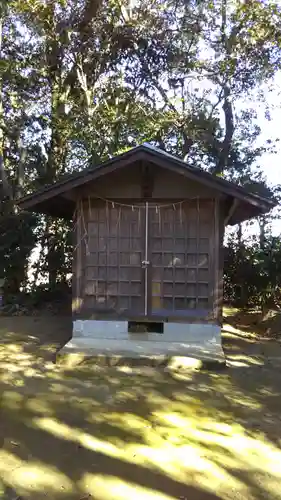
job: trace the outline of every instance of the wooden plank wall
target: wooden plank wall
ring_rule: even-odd
[[[214,200],[198,200],[177,204],[163,209],[161,216],[151,209],[151,239],[150,243],[151,253],[150,257],[152,264],[152,290],[153,294],[152,309],[171,309],[175,311],[180,311],[196,309],[207,310],[212,308],[209,299],[214,280],[213,273],[213,266],[210,260],[212,256],[213,231],[212,222],[214,210]]]
[[[88,232],[89,255],[87,259],[85,270],[85,306],[98,312],[104,310],[107,314],[120,313],[127,310],[135,311],[136,313],[143,314],[142,270],[141,266],[142,254],[142,230],[139,209],[133,210],[129,207],[111,203],[100,203],[90,199],[91,209],[91,214],[89,215]]]
[[[219,199],[199,201],[200,213],[195,200],[190,203],[186,211],[181,208],[168,210],[166,216],[159,217],[155,210],[151,217],[151,237],[150,246],[153,269],[152,279],[151,302],[152,309],[162,309],[161,304],[173,303],[172,317],[182,301],[188,309],[203,309],[207,306],[213,318],[220,320],[222,313],[222,254],[223,220]],[[114,235],[109,227],[115,227],[119,211],[116,204],[114,210],[103,202],[92,200],[77,201],[75,221],[75,234],[76,242],[73,259],[73,314],[88,317],[90,312],[94,318],[95,311],[101,313],[103,308],[106,314],[119,313],[129,307],[142,314],[143,308],[143,293],[140,263],[142,259],[142,244],[141,232],[133,230],[139,226],[138,211],[123,214],[119,231],[125,233]],[[99,295],[109,298],[108,302],[97,304],[97,288],[100,277],[105,291]],[[169,257],[177,253],[183,262],[173,269],[169,267]],[[196,306],[189,304],[186,295],[195,296]],[[162,274],[159,280],[157,274],[157,267]],[[173,235],[166,232],[171,225]],[[201,260],[206,253],[206,262]],[[172,248],[166,247],[172,241]],[[110,290],[106,290],[108,280]],[[181,250],[183,241],[185,249]],[[115,283],[116,291],[112,290]],[[173,298],[168,299],[172,292]],[[99,246],[104,244],[104,250]],[[136,261],[132,260],[133,255]]]
[[[87,243],[85,239],[85,234],[87,230],[87,223],[85,219],[87,216],[82,200],[78,199],[76,203],[76,208],[73,221],[74,229],[73,227],[74,239],[73,263],[72,266],[73,270],[72,287],[72,314],[74,317],[79,315],[83,307],[84,295],[84,273],[85,265],[86,247]]]
[[[224,228],[224,214],[222,201],[218,197],[215,201],[214,222],[214,271],[213,296],[214,317],[220,325],[222,323],[223,309],[223,265],[224,257],[223,250]]]

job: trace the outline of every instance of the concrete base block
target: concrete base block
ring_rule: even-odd
[[[174,363],[182,366],[196,364],[194,360],[198,361],[201,367],[214,363],[225,366],[225,358],[221,343],[221,330],[218,325],[210,324],[198,324],[164,323],[164,334],[151,332],[137,333],[128,333],[128,321],[110,321],[80,320],[73,323],[73,338],[64,346],[59,355],[60,359],[66,355],[71,356],[74,364],[80,364],[85,360],[91,358],[96,361],[110,359],[109,363],[112,367],[112,358],[116,360],[113,364],[128,363],[128,360],[138,360],[145,365],[155,365],[168,362],[172,359]]]
[[[97,338],[116,339],[124,339],[128,338],[128,321],[114,321],[92,320],[77,320],[73,322],[73,337]]]

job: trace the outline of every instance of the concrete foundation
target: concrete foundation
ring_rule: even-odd
[[[172,323],[164,323],[164,333],[158,333],[148,332],[142,333],[128,333],[128,321],[75,320],[73,324],[73,337],[64,347],[60,352],[62,354],[80,354],[86,357],[103,355],[108,356],[121,356],[134,358],[143,357],[179,356],[198,359],[202,361],[218,362],[224,363],[225,359],[221,343],[221,329],[218,325],[210,324],[194,324]]]

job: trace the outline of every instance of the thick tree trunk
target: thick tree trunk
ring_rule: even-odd
[[[65,47],[63,43],[63,31],[56,21],[55,7],[53,2],[52,9],[50,12],[49,25],[52,26],[53,32],[49,34],[46,45],[46,57],[50,96],[51,106],[51,121],[50,125],[51,131],[51,139],[48,152],[48,157],[44,179],[46,184],[51,184],[56,181],[58,177],[65,173],[68,148],[68,123],[66,109],[70,87],[65,78],[64,61],[64,55]],[[59,269],[57,265],[56,250],[59,237],[55,230],[49,233],[47,244],[48,251],[46,260],[49,278],[49,284],[50,288],[55,288]]]
[[[231,51],[231,43],[226,31],[227,23],[227,0],[222,0],[221,19],[221,40],[225,55],[226,61],[226,72],[225,79],[222,83],[223,107],[225,125],[225,130],[223,142],[222,142],[218,152],[218,161],[214,173],[220,175],[222,174],[227,166],[230,151],[234,133],[234,118],[233,109],[231,101],[230,78],[227,73],[228,71],[228,67]]]
[[[10,185],[8,179],[5,169],[4,160],[4,139],[5,135],[4,130],[5,132],[4,115],[3,102],[2,87],[3,83],[0,78],[0,182],[3,186],[0,186],[0,197],[6,198],[7,197],[12,199],[12,190]],[[0,59],[1,61],[2,49],[2,43],[4,15],[1,12],[2,9],[0,9]]]
[[[231,149],[231,145],[233,137],[234,131],[234,122],[233,111],[231,102],[230,97],[230,90],[227,84],[224,87],[224,99],[223,108],[225,120],[225,132],[224,137],[221,148],[220,148],[217,166],[215,170],[215,174],[222,174],[227,166],[229,154]]]

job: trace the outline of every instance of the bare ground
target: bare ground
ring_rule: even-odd
[[[194,500],[231,499],[238,500],[281,499],[281,348],[279,342],[258,339],[254,328],[243,318],[235,321],[236,312],[230,312],[224,334],[224,344],[229,366],[224,372],[201,372],[197,371],[168,373],[159,368],[135,369],[124,367],[103,368],[86,365],[72,370],[50,364],[54,351],[70,337],[70,319],[54,317],[0,317],[0,332],[2,343],[0,354],[1,383],[0,438],[2,445],[0,452],[0,499],[11,499],[21,495],[24,499],[77,500],[87,499],[146,500],[190,499]],[[256,330],[261,334],[261,327],[258,323]]]

